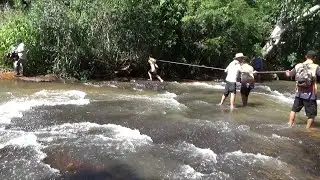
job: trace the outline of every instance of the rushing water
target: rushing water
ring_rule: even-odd
[[[224,83],[207,82],[179,83],[175,82],[165,83],[141,81],[128,83],[110,82],[75,84],[51,83],[27,83],[19,81],[1,81],[0,92],[0,179],[42,179],[115,179],[172,180],[253,179],[320,179],[320,132],[316,129],[309,131],[305,130],[305,117],[303,111],[297,115],[295,128],[287,128],[288,115],[293,99],[293,83],[280,81],[258,84],[250,96],[248,107],[242,107],[239,94],[236,101],[237,108],[233,113],[229,112],[228,101],[224,107],[216,106],[222,95]],[[318,129],[320,124],[316,123]]]

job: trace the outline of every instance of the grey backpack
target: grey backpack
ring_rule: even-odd
[[[312,75],[312,71],[310,66],[308,65],[310,64],[304,64],[303,62],[302,66],[298,67],[297,71],[296,69],[296,74],[295,79],[297,83],[297,86],[303,88],[310,88],[312,85],[314,81],[314,79]]]

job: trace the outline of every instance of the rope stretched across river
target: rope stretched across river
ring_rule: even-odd
[[[184,65],[196,67],[206,68],[211,69],[220,70],[224,71],[226,69],[213,67],[201,65],[196,65],[184,63],[170,61],[160,60],[156,60],[158,61],[170,63],[182,65]]]
[[[206,66],[202,65],[198,65],[183,63],[170,61],[162,60],[156,60],[158,61],[170,63],[175,64],[190,66],[204,68],[219,70],[223,71],[226,69],[221,68]],[[281,73],[285,73],[285,71],[258,71],[260,72],[256,72],[254,73],[261,74],[272,74]]]
[[[275,74],[280,73],[284,73],[287,71],[258,71],[254,73],[259,74]]]

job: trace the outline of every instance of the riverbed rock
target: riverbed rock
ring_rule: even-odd
[[[26,76],[16,77],[20,80],[31,82],[52,82],[60,80],[61,79],[57,76],[53,74],[47,74],[49,75],[45,75],[30,77],[24,77]]]
[[[5,73],[0,73],[0,79],[10,79],[8,80],[13,79],[15,78],[15,77],[14,73],[8,72],[3,72]]]
[[[93,179],[102,180],[142,180],[129,166],[124,164],[115,162],[116,161],[104,162],[107,164],[94,162],[94,160],[86,159],[89,157],[83,157],[72,150],[65,146],[58,147],[46,150],[47,157],[43,161],[51,167],[59,170],[61,176],[56,179],[83,180]]]

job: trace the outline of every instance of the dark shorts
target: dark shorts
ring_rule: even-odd
[[[224,94],[226,97],[230,94],[228,93],[232,93],[236,94],[236,83],[234,82],[230,82],[226,81],[225,90]]]
[[[250,91],[254,88],[254,86],[245,84],[241,84],[240,92],[242,95],[249,96]]]
[[[152,72],[150,71],[152,70],[147,71],[153,76],[157,76],[158,75],[157,70],[156,70]]]
[[[312,118],[312,119],[315,118],[317,115],[317,104],[316,100],[310,100],[304,99],[297,97],[295,97],[294,103],[292,107],[292,111],[296,112],[300,112],[300,111],[304,106],[306,115],[309,119]]]

